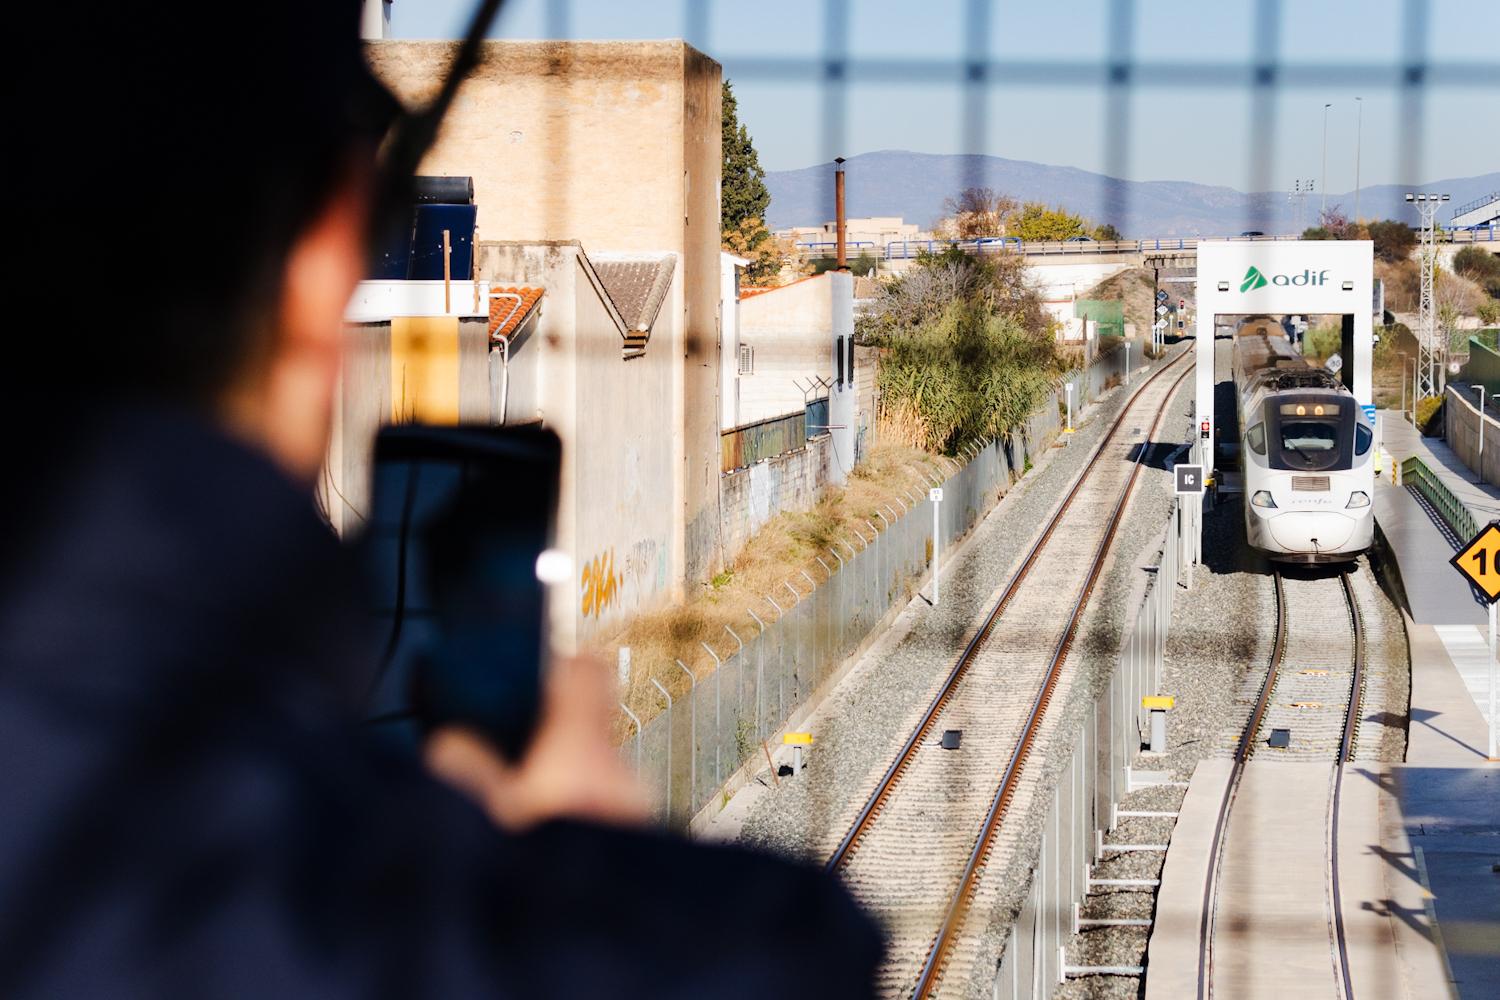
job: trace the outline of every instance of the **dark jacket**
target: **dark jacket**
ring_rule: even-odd
[[[182,414],[121,410],[96,413],[33,454],[36,468],[7,488],[37,490],[12,508],[0,605],[0,997],[686,997],[861,996],[869,994],[880,946],[876,930],[840,887],[819,872],[748,851],[700,846],[658,834],[557,822],[521,836],[499,834],[469,803],[402,758],[387,759],[365,744],[355,723],[373,662],[345,556],[315,515],[308,498],[258,455]]]

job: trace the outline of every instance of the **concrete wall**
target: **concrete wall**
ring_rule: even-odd
[[[808,441],[806,447],[780,455],[745,469],[723,474],[721,480],[724,542],[727,562],[733,562],[756,531],[781,512],[806,510],[814,506],[827,479],[830,452],[830,438],[826,434]]]
[[[681,585],[682,565],[673,544],[683,530],[670,496],[678,457],[671,431],[673,354],[649,347],[643,356],[624,360],[620,327],[583,251],[576,243],[527,244],[484,242],[479,247],[479,270],[493,282],[546,288],[535,331],[519,341],[511,359],[513,379],[534,365],[536,414],[563,442],[562,485],[558,518],[558,545],[575,559],[575,577],[563,600],[554,601],[552,624],[564,642],[583,642],[621,627],[631,615],[667,604]],[[663,312],[652,332],[652,343],[674,339],[674,316]]]
[[[739,290],[745,259],[722,251],[720,258],[719,355],[720,382],[719,386],[720,406],[719,431],[739,425],[738,372],[739,321]]]
[[[718,410],[720,332],[719,327],[721,220],[720,195],[722,136],[722,80],[720,64],[682,43],[669,43],[680,52],[682,67],[681,148],[680,195],[682,205],[681,284],[672,290],[686,304],[678,320],[684,352],[678,373],[682,381],[685,487],[684,575],[689,583],[708,579],[724,565],[719,538],[718,480],[720,469]],[[644,200],[638,204],[649,214],[667,209]]]
[[[855,361],[855,387],[856,399],[855,456],[856,462],[860,461],[876,443],[876,417],[879,396],[877,383],[879,352],[877,348],[856,345]]]
[[[1445,390],[1443,412],[1444,437],[1447,445],[1469,469],[1478,473],[1483,482],[1493,484],[1500,483],[1500,422],[1489,416],[1481,417],[1476,405],[1478,392],[1460,392],[1461,387],[1450,385]],[[1480,448],[1480,421],[1484,422],[1482,462]]]
[[[807,398],[803,390],[816,378],[831,380],[834,374],[832,354],[834,275],[830,272],[740,300],[739,342],[754,348],[755,373],[738,377],[739,421],[741,425],[801,409]]]
[[[1088,262],[1084,263],[1030,263],[1029,269],[1032,280],[1036,282],[1047,314],[1062,325],[1058,337],[1065,341],[1083,342],[1086,334],[1083,323],[1074,317],[1074,303],[1078,299],[1087,297],[1087,293],[1099,283],[1130,268],[1128,263]]]
[[[573,546],[578,574],[578,590],[573,594],[579,642],[615,631],[636,614],[662,606],[673,596],[682,571],[672,558],[673,541],[680,536],[680,523],[670,502],[674,455],[668,421],[674,361],[666,352],[647,350],[644,356],[622,361],[619,336],[604,301],[582,271],[586,264],[582,258],[575,262],[575,316],[578,350],[587,362],[578,365],[567,480],[577,501],[573,506]],[[670,324],[674,317],[661,317],[657,325]]]
[[[422,172],[473,176],[482,239],[538,243],[576,241],[596,252],[676,252],[678,269],[646,356],[667,357],[671,369],[664,392],[670,409],[655,431],[670,438],[674,456],[669,496],[657,498],[681,519],[668,558],[668,585],[680,591],[685,580],[703,579],[721,560],[717,544],[719,278],[720,66],[682,42],[492,42],[484,44],[484,62],[461,87],[435,146],[421,166]],[[435,94],[457,43],[385,40],[367,44],[368,59],[376,73],[406,102],[421,102]]]

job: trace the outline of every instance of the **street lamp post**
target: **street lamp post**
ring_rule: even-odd
[[[1327,188],[1326,179],[1327,141],[1328,111],[1332,107],[1332,103],[1325,103],[1324,108],[1323,135],[1322,160],[1322,171],[1320,179],[1320,187],[1322,191],[1319,224],[1324,224],[1324,217],[1326,213],[1326,192]]]
[[[1407,408],[1406,403],[1406,369],[1409,356],[1404,352],[1398,352],[1398,356],[1402,358],[1401,365],[1401,385],[1400,406],[1399,410],[1404,416]]]
[[[1416,426],[1417,386],[1419,362],[1419,358],[1411,358],[1412,365],[1411,394],[1411,421],[1414,427]]]
[[[1477,483],[1484,484],[1484,440],[1485,418],[1485,400],[1486,390],[1483,385],[1477,384],[1470,387],[1479,393],[1479,420],[1478,443],[1477,472],[1478,476]]]

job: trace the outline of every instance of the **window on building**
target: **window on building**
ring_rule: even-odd
[[[743,375],[750,375],[754,374],[754,348],[749,345],[740,345],[738,359],[738,374]]]

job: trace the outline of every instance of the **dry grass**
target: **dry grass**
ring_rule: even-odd
[[[1104,280],[1079,297],[1089,299],[1112,300],[1123,300],[1124,318],[1127,323],[1133,324],[1136,335],[1140,337],[1149,335],[1155,313],[1152,272],[1143,268],[1131,268]],[[1175,289],[1175,294],[1188,299],[1188,285],[1163,286]]]
[[[838,564],[828,551],[838,543],[863,548],[856,536],[870,540],[870,526],[884,529],[877,509],[900,514],[913,498],[923,498],[932,477],[947,478],[955,465],[924,452],[894,444],[880,444],[855,469],[844,489],[829,488],[811,510],[780,513],[755,534],[727,570],[689,595],[687,602],[636,618],[617,635],[594,646],[597,653],[614,663],[622,646],[631,648],[631,679],[621,699],[644,722],[665,710],[665,701],[650,680],[657,680],[676,698],[690,688],[690,681],[676,661],[684,663],[699,680],[710,676],[716,667],[704,644],[722,659],[738,650],[730,629],[746,641],[760,631],[747,609],[753,609],[768,625],[777,618],[775,608],[764,598],[769,594],[787,609],[793,602],[788,585],[803,598],[830,578],[825,565],[836,572]],[[620,735],[626,735],[630,727],[623,722]]]

